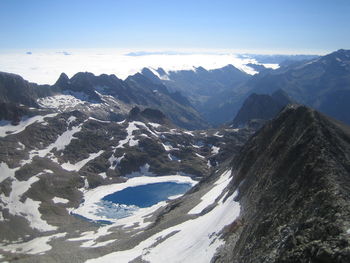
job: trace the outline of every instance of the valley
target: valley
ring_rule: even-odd
[[[123,80],[113,75],[103,74],[99,76],[86,72],[76,73],[71,79],[63,72],[54,85],[40,85],[26,81],[21,76],[0,72],[0,261],[9,262],[259,262],[346,262],[350,260],[349,182],[350,166],[350,135],[347,93],[350,89],[350,50],[339,50],[328,55],[283,62],[275,69],[260,68],[259,74],[250,75],[230,65],[214,70],[199,69],[167,72],[162,69],[145,69]]]

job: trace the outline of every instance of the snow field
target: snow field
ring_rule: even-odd
[[[235,193],[223,201],[224,196],[219,200],[217,206],[207,213],[194,219],[189,220],[164,230],[143,241],[131,249],[122,251],[113,252],[104,256],[94,259],[87,260],[86,263],[123,262],[129,262],[139,257],[143,260],[154,263],[161,262],[210,262],[216,251],[224,242],[220,237],[220,231],[226,226],[234,222],[239,215],[240,211],[240,207],[239,203],[234,201]],[[205,205],[216,199],[221,195],[223,190],[228,184],[230,180],[231,171],[227,171],[217,181],[214,186],[215,190],[209,191],[210,195],[203,195],[202,201]]]

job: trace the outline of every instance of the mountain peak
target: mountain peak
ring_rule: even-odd
[[[152,122],[160,124],[170,124],[170,122],[164,114],[159,110],[150,108],[146,108],[143,110],[136,106],[130,110],[128,118],[129,120],[138,121],[148,122]]]
[[[262,123],[276,116],[280,112],[283,107],[292,102],[287,93],[280,89],[276,91],[271,95],[252,93],[244,102],[241,108],[234,119],[232,123],[232,127],[238,127],[243,126],[247,124],[252,120],[258,120]]]
[[[299,105],[289,105],[273,120],[269,122],[248,141],[232,163],[234,178],[231,191],[239,190],[239,194],[236,199],[242,204],[242,223],[231,230],[227,236],[228,242],[218,255],[218,262],[259,262],[263,258],[269,258],[269,262],[348,262],[350,257],[348,252],[349,242],[348,232],[349,197],[348,193],[349,185],[350,144],[349,127],[340,125],[327,117],[307,107]],[[270,249],[277,244],[278,248],[272,255]],[[229,255],[224,251],[233,251]]]
[[[61,87],[65,87],[68,83],[69,85],[69,81],[70,81],[68,76],[65,73],[61,73],[58,79],[54,85]]]
[[[151,69],[147,68],[143,68],[141,71],[141,74],[146,77],[150,80],[156,84],[162,84],[162,82],[159,78]]]

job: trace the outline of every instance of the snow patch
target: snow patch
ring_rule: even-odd
[[[67,121],[67,125],[71,125],[69,124],[73,122],[76,121],[77,118],[74,116],[70,116]]]
[[[19,148],[18,146],[16,149],[17,150],[24,150],[25,149],[25,145],[18,141]]]
[[[208,160],[207,163],[208,168],[211,168],[212,166],[210,160]]]
[[[200,158],[205,159],[205,157],[197,153],[195,153],[196,156]]]
[[[35,123],[43,123],[45,118],[50,118],[54,117],[58,114],[56,113],[52,113],[54,114],[49,114],[42,116],[40,115],[29,118],[25,118],[17,125],[11,125],[11,122],[2,120],[1,122],[0,120],[0,137],[6,137],[6,136],[19,133],[23,131],[29,126]]]
[[[58,137],[54,143],[50,144],[47,148],[39,150],[33,150],[29,152],[29,159],[27,160],[22,160],[21,163],[22,167],[24,164],[31,163],[33,158],[36,156],[43,157],[47,156],[53,149],[56,149],[57,151],[64,150],[66,146],[70,144],[70,142],[74,139],[73,135],[81,131],[82,125],[81,123],[79,126],[74,126],[70,129],[68,129]],[[54,161],[58,163],[57,159],[54,156],[52,152],[49,157]]]
[[[225,136],[221,135],[220,135],[218,131],[214,134],[213,135],[213,136],[221,138]]]
[[[89,117],[89,120],[92,120],[103,123],[111,123],[111,121],[107,121],[101,120],[91,117]]]
[[[154,128],[159,128],[161,125],[157,123],[155,123],[149,122],[148,124],[152,126]]]
[[[168,158],[172,161],[182,162],[181,161],[181,160],[175,156],[169,153],[168,156]]]
[[[72,164],[69,162],[61,164],[62,168],[68,171],[78,171],[83,167],[90,161],[100,156],[104,151],[102,150],[98,151],[100,152],[94,153],[90,153],[88,158],[82,160],[74,164]]]
[[[220,147],[212,146],[211,149],[211,153],[214,154],[218,154],[219,153]]]
[[[52,246],[47,243],[51,241],[51,240],[60,238],[66,236],[67,233],[59,233],[53,235],[35,238],[27,242],[14,244],[7,245],[1,244],[1,249],[8,252],[15,253],[19,253],[37,255],[37,254],[41,255],[48,251],[52,249]]]
[[[15,176],[15,171],[18,169],[10,169],[6,163],[1,162],[0,165],[0,183],[4,181],[5,180],[10,177],[10,178]]]
[[[80,99],[68,94],[66,95],[58,95],[41,98],[37,100],[37,102],[40,106],[44,108],[48,108],[57,109],[61,111],[65,111],[70,108],[73,108],[81,104],[82,104],[86,103]]]
[[[218,205],[209,212],[199,217],[168,228],[156,234],[141,242],[132,249],[114,252],[95,259],[91,259],[85,262],[90,263],[119,262],[129,262],[139,257],[141,261],[156,262],[209,262],[214,255],[218,247],[225,243],[219,238],[221,230],[226,226],[234,222],[239,215],[240,211],[240,207],[239,203],[234,201],[235,193],[223,201],[224,197],[219,200]]]
[[[110,164],[110,168],[114,170],[120,163],[123,158],[124,160],[125,154],[125,153],[120,157],[115,157],[115,149],[112,155],[108,160]]]
[[[69,202],[69,200],[64,198],[56,197],[55,196],[52,200],[55,204],[60,203],[65,204]]]
[[[107,179],[107,175],[106,172],[101,173],[99,174],[103,179]]]
[[[126,139],[119,141],[119,143],[117,147],[115,148],[124,148],[125,143],[126,144],[129,144],[130,147],[137,146],[138,144],[138,140],[135,140],[134,137],[133,132],[138,130],[140,129],[136,126],[137,124],[140,125],[140,123],[144,125],[143,123],[134,121],[129,123],[127,128],[126,129],[127,135]]]
[[[170,151],[175,150],[179,150],[179,148],[175,148],[169,143],[171,142],[164,142],[166,143],[162,143],[162,145],[166,152],[167,150],[167,152]]]
[[[39,201],[35,201],[27,197],[24,202],[21,201],[22,195],[30,189],[31,185],[38,181],[39,181],[39,177],[42,173],[33,176],[26,181],[20,181],[16,179],[15,175],[15,171],[20,168],[10,169],[6,166],[2,166],[6,173],[7,177],[11,177],[12,181],[11,188],[12,189],[9,196],[6,196],[3,194],[0,195],[0,200],[2,200],[2,203],[0,203],[0,207],[3,209],[8,209],[10,214],[26,218],[31,228],[36,229],[40,231],[48,231],[55,230],[58,228],[50,225],[42,219],[40,214],[39,209],[41,202]]]
[[[194,137],[193,133],[189,131],[184,131],[183,133],[191,136]]]
[[[198,214],[202,212],[205,208],[214,203],[217,198],[221,195],[223,191],[228,185],[231,180],[231,170],[227,170],[229,171],[224,172],[218,180],[214,183],[214,187],[203,196],[202,196],[201,200],[202,200],[199,204],[188,212],[188,214]]]

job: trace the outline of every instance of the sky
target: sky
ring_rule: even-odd
[[[30,81],[42,84],[53,84],[62,71],[71,76],[80,71],[87,71],[97,74],[116,74],[119,78],[124,78],[139,71],[144,67],[163,68],[167,70],[192,69],[199,66],[209,69],[217,68],[230,64],[250,73],[246,65],[250,60],[238,58],[236,54],[315,54],[322,55],[343,48],[350,49],[350,0],[196,0],[152,0],[0,0],[0,71],[15,73]],[[128,56],[130,52],[141,54],[140,51],[157,52],[140,56]]]
[[[350,48],[350,0],[218,0],[214,1],[200,0],[196,1],[186,0],[167,1],[152,0],[10,0],[0,0],[0,49],[97,48],[166,49],[170,50],[177,49],[224,49],[284,53],[323,53],[332,51],[342,48]]]

